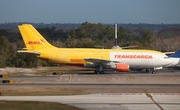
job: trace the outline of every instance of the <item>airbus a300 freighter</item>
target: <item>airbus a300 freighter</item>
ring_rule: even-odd
[[[168,57],[166,54],[158,51],[152,50],[125,49],[121,50],[117,49],[104,49],[82,48],[58,48],[54,46],[47,42],[47,40],[30,24],[25,24],[17,26],[19,29],[25,44],[26,48],[17,52],[22,53],[32,54],[38,58],[49,61],[54,63],[61,64],[77,66],[82,66],[88,68],[93,68],[95,69],[95,73],[104,73],[105,69],[115,69],[116,71],[123,72],[128,72],[129,68],[130,69],[138,68],[145,69],[147,73],[150,70],[152,70],[152,73],[155,73],[155,70],[164,68],[165,67],[171,67],[176,66],[180,64],[180,51]]]

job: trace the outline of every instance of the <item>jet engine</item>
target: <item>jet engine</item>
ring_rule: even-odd
[[[129,68],[129,65],[127,64],[122,63],[118,63],[116,64],[115,64],[109,66],[113,69],[115,69],[120,72],[128,72]]]

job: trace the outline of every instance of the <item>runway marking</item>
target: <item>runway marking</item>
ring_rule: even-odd
[[[128,75],[131,80],[135,81],[135,79],[132,75]]]
[[[113,95],[143,95],[144,93],[102,93],[101,95],[112,95],[113,96]],[[180,96],[180,94],[179,93],[151,93],[152,95]],[[145,94],[146,94],[146,93]],[[149,94],[149,93],[148,93]],[[147,95],[146,95],[147,96]]]
[[[119,78],[114,77],[110,78],[96,78],[96,80],[127,80],[129,78]]]
[[[100,95],[142,95],[142,93],[103,93]]]
[[[69,81],[67,82],[71,82],[73,78],[73,75],[70,75],[69,77]]]
[[[163,80],[180,80],[180,78],[163,78]]]
[[[161,110],[164,110],[153,98],[151,94],[149,94],[147,90],[144,90],[145,93],[147,97],[149,97]]]

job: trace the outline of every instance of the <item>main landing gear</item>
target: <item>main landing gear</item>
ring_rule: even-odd
[[[96,75],[97,74],[104,74],[104,69],[103,65],[100,65],[96,67],[94,71]]]
[[[152,70],[152,74],[155,74],[156,73],[155,70]]]
[[[97,70],[93,71],[96,73],[94,74],[104,74],[104,71],[96,71]]]
[[[154,74],[156,73],[154,69],[150,70],[152,71],[151,73]],[[150,69],[149,71],[149,69],[146,69],[146,73],[149,73]]]

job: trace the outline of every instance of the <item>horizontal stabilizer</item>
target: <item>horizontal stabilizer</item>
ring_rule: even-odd
[[[101,49],[107,48],[105,46],[95,45],[93,46],[96,48],[103,48]]]
[[[31,51],[27,51],[19,50],[16,52],[20,53],[29,54],[37,56],[40,56],[40,53],[39,52]]]
[[[126,48],[130,49],[128,48],[134,48],[139,46],[137,45],[133,45],[135,46],[131,46],[121,47],[123,49],[128,49]]]
[[[169,55],[171,55],[175,53],[176,52],[164,52],[164,54]]]

